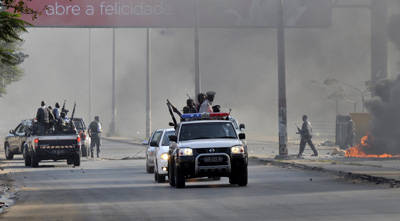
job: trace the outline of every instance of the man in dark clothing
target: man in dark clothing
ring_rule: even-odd
[[[91,122],[89,126],[89,134],[91,138],[90,151],[91,149],[91,156],[93,159],[93,150],[95,145],[97,148],[97,157],[99,158],[100,149],[101,141],[100,143],[102,128],[101,124],[99,121],[99,116],[95,116],[94,121]]]
[[[183,113],[196,113],[194,101],[194,100],[190,98],[188,99],[187,100],[187,107],[186,105],[183,109]]]
[[[300,131],[299,132],[301,136],[300,147],[299,153],[298,156],[300,158],[305,148],[306,143],[308,143],[313,152],[312,156],[318,156],[318,153],[311,139],[312,137],[312,130],[311,123],[306,119],[308,119],[307,115],[303,115],[302,119],[303,121],[302,127]]]
[[[199,110],[202,104],[206,99],[207,98],[206,94],[202,93],[199,93],[197,96],[197,98],[198,102],[195,106],[196,113],[199,113]]]
[[[36,118],[38,123],[39,129],[39,134],[45,134],[47,131],[49,127],[49,112],[48,108],[44,105],[46,105],[44,101],[41,102],[41,107],[38,109]]]

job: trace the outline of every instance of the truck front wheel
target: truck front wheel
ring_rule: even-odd
[[[174,169],[175,187],[178,188],[184,188],[185,186],[185,178],[180,168],[179,168],[175,166]]]
[[[170,186],[173,187],[175,186],[175,182],[174,167],[172,160],[172,159],[168,161],[168,177]]]
[[[248,182],[248,170],[247,165],[243,167],[238,170],[237,183],[240,186],[246,186]]]
[[[5,155],[7,160],[11,160],[13,159],[14,155],[15,154],[11,153],[10,147],[8,143],[6,143],[5,146]]]

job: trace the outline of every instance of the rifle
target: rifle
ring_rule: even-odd
[[[296,125],[298,124],[295,124],[298,130],[299,131],[295,133],[300,135],[300,137],[303,137],[303,133],[301,129]]]
[[[65,99],[62,107],[61,113],[64,112],[65,112],[66,115],[68,113],[68,110],[65,109],[66,100]]]
[[[171,125],[171,124],[170,122],[170,126],[175,126],[173,127],[176,129],[177,122],[175,117],[174,116],[173,112],[172,108],[173,109],[172,105],[168,99],[167,98],[167,103],[168,109],[173,121],[173,125]]]
[[[71,116],[71,120],[73,120],[76,106],[76,102],[74,102],[73,112],[72,112]]]
[[[182,115],[178,109],[167,99],[167,105],[172,108],[173,111],[180,116]]]

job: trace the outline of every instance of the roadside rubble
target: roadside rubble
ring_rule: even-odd
[[[16,189],[13,188],[13,184],[14,180],[13,180],[6,174],[1,174],[0,172],[0,186],[1,190],[0,197],[0,213],[1,213],[7,208],[13,205],[14,203],[13,196],[14,198],[14,193],[17,192]]]

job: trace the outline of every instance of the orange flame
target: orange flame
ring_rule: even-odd
[[[365,136],[361,139],[361,143],[356,146],[352,147],[347,150],[346,149],[345,157],[356,157],[375,158],[387,158],[400,157],[400,155],[382,154],[379,155],[375,154],[367,154],[363,151],[371,147],[369,143],[373,141],[374,139],[367,131],[367,135]]]

